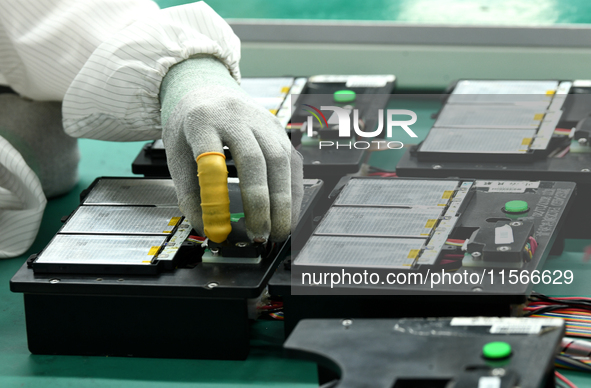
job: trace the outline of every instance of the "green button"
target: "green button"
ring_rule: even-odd
[[[356,93],[354,91],[348,90],[340,90],[335,92],[333,96],[335,102],[344,103],[349,103],[355,101],[356,97]]]
[[[506,358],[510,356],[512,351],[511,345],[505,342],[497,341],[499,342],[490,342],[483,346],[483,357],[490,359],[501,359]]]
[[[513,200],[515,201],[510,201],[505,204],[505,211],[509,213],[520,213],[525,212],[528,210],[528,206],[527,202],[520,200]]]
[[[238,222],[241,218],[245,217],[244,213],[231,213],[230,218],[231,222]]]

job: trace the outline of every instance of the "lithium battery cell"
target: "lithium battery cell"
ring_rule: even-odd
[[[289,93],[294,81],[294,77],[273,77],[265,78],[244,78],[241,83],[241,87],[260,104],[275,115],[279,110],[287,94]]]
[[[142,266],[151,265],[153,260],[165,242],[165,237],[159,236],[112,236],[90,235],[74,235],[58,234],[38,257],[34,264],[36,271],[46,265],[65,265],[83,264],[96,265],[100,264],[109,265],[125,265]]]
[[[462,80],[457,83],[447,102],[449,104],[477,104],[481,103],[494,104],[538,103],[547,108],[554,96],[558,87],[558,81],[511,80],[506,81],[502,80]]]
[[[423,237],[428,236],[438,220],[442,212],[442,208],[385,208],[347,207],[335,207],[330,209],[326,216],[315,231],[316,235],[374,236],[387,237]]]
[[[111,206],[81,206],[72,216],[60,231],[60,233],[95,234],[105,234],[154,235],[170,235],[176,226],[182,219],[182,214],[178,208],[168,207]]]
[[[83,205],[140,205],[163,206],[177,206],[177,198],[172,180],[168,179],[104,179],[98,181],[84,201]]]
[[[294,261],[294,265],[311,266],[346,267],[380,268],[395,269],[407,269],[412,267],[426,240],[422,239],[377,238],[365,237],[358,237],[312,236],[299,255]]]
[[[505,129],[501,128],[491,129],[433,127],[420,148],[420,152],[464,153],[512,154],[517,154],[527,152],[534,136],[536,133],[536,129]]]
[[[335,205],[340,206],[397,207],[430,206],[446,206],[458,185],[460,181],[446,180],[418,180],[396,179],[351,179],[335,201]]]
[[[525,128],[529,129],[533,128],[537,129],[543,119],[546,112],[545,110],[536,105],[488,105],[448,104],[441,111],[434,126],[439,127],[472,128]]]

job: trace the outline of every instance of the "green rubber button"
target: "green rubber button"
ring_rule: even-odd
[[[514,201],[510,201],[505,204],[505,211],[509,213],[519,213],[524,212],[528,210],[528,206],[527,202],[520,200],[512,200]]]
[[[245,217],[244,213],[231,213],[230,218],[231,222],[238,222],[241,218]]]
[[[356,93],[354,91],[348,90],[339,90],[334,93],[333,97],[335,102],[344,103],[349,103],[355,101],[356,97]]]
[[[490,342],[483,346],[482,352],[484,357],[490,359],[501,359],[506,358],[510,356],[512,351],[511,345],[505,342],[497,341],[499,342]]]

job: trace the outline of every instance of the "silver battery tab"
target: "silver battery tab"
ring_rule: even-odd
[[[165,242],[165,237],[159,236],[113,236],[91,235],[74,235],[58,234],[38,257],[35,263],[44,264],[98,264],[121,265],[150,265],[155,257]]]
[[[182,214],[178,208],[168,207],[111,206],[110,206],[81,206],[68,221],[59,233],[109,234],[159,235],[170,235],[176,226],[182,219]]]
[[[459,181],[445,180],[417,180],[395,179],[351,179],[342,191],[335,202],[335,205],[342,206],[396,207],[431,206],[446,206],[454,191],[458,187]]]
[[[82,204],[89,205],[145,205],[168,206],[177,206],[177,200],[173,182],[169,179],[111,179],[103,178],[98,181]]]
[[[354,207],[335,207],[330,209],[326,216],[315,231],[315,235],[338,235],[361,236],[404,237],[427,237],[436,224],[443,208],[376,208]]]
[[[536,104],[529,105],[498,105],[448,104],[441,111],[434,126],[439,127],[472,128],[516,128],[537,129],[543,119],[546,112],[546,108]]]
[[[547,107],[555,94],[558,87],[558,81],[516,80],[463,80],[458,82],[448,100],[448,104],[476,104],[480,103],[493,104],[513,104],[525,102],[538,102]]]
[[[350,267],[377,268],[392,268],[407,269],[413,266],[415,261],[424,245],[426,239],[404,239],[357,237],[353,239],[346,237],[324,236],[312,236],[293,264],[309,266]]]
[[[462,153],[515,154],[527,152],[536,133],[536,129],[507,129],[495,128],[497,129],[459,128],[436,127],[431,129],[429,135],[423,143],[419,151],[423,152]]]

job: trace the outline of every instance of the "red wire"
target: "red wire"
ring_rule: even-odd
[[[456,239],[447,239],[446,241],[454,243],[462,243],[462,245],[465,241],[466,240]]]
[[[558,379],[559,379],[571,388],[576,388],[578,387],[571,382],[565,377],[561,374],[559,372],[555,371],[555,374]]]
[[[538,243],[533,236],[531,236],[529,237],[530,245],[532,245],[532,255],[536,251],[538,247]]]

